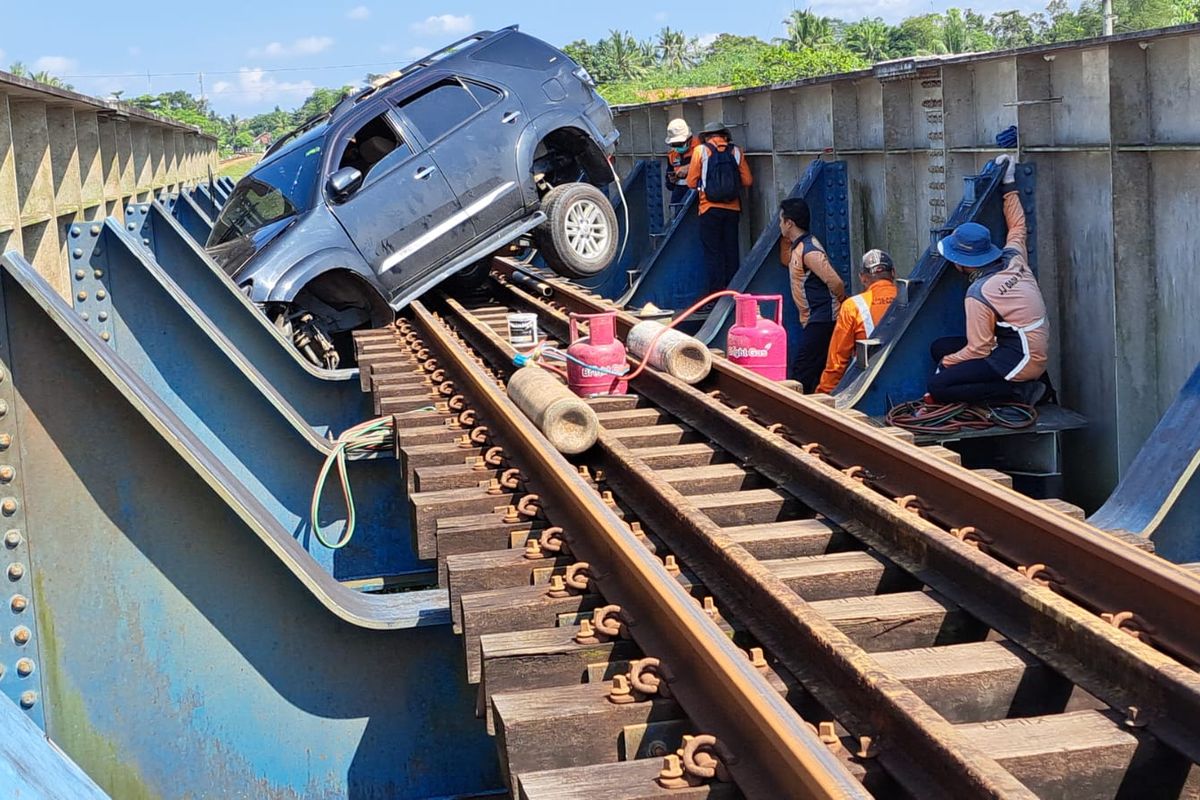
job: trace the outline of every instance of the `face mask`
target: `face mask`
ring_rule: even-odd
[[[681,154],[687,152],[687,147],[686,143],[681,145],[672,145],[672,149],[676,152]]]

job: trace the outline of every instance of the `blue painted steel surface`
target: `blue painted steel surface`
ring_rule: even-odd
[[[221,204],[213,195],[210,191],[209,185],[202,181],[187,193],[196,201],[199,207],[214,223],[219,215]]]
[[[0,698],[0,791],[4,797],[25,800],[109,800],[109,796],[77,765],[60,750],[49,742],[43,732],[13,703]]]
[[[309,506],[313,484],[330,447],[220,332],[197,324],[202,315],[192,307],[190,316],[179,303],[179,291],[169,291],[151,275],[150,258],[113,218],[102,225],[71,228],[71,266],[76,309],[96,332],[178,417],[256,494],[277,523],[290,532],[329,573],[341,580],[396,575],[423,570],[428,566],[416,558],[407,526],[408,512],[403,479],[394,462],[387,458],[349,462],[358,522],[353,541],[343,549],[333,551],[321,544],[309,526]],[[321,507],[322,530],[327,540],[336,540],[346,515],[335,483],[331,482]]]
[[[814,160],[788,197],[802,197],[808,202],[812,215],[813,232],[824,245],[832,264],[849,286],[850,270],[847,188],[847,167],[845,161],[824,161]],[[797,308],[791,294],[789,271],[779,258],[780,233],[777,225],[773,224],[763,231],[727,288],[753,294],[782,295],[784,299],[783,322],[790,343],[798,341],[801,330]],[[724,349],[727,333],[733,322],[733,302],[731,298],[721,298],[696,336],[703,342]]]
[[[473,715],[474,694],[461,678],[461,645],[449,630],[445,592],[377,595],[355,593],[323,574],[233,474],[17,254],[0,259],[0,327],[7,350],[0,357],[16,388],[14,443],[22,449],[27,485],[37,489],[26,510],[37,612],[43,633],[39,644],[48,734],[114,797],[415,798],[487,790],[500,786],[493,745]]]
[[[635,310],[650,302],[662,309],[682,310],[707,293],[723,288],[720,276],[708,276],[703,270],[703,254],[700,242],[697,193],[689,192],[684,202],[661,236],[657,248],[648,254],[638,265],[639,273],[633,287],[618,299],[620,304]]]
[[[169,207],[173,216],[178,220],[185,231],[202,247],[206,244],[213,227],[213,220],[199,206],[189,193],[181,192],[174,197]]]
[[[126,225],[133,224],[137,229],[132,238],[150,250],[155,260],[146,265],[182,305],[193,304],[207,320],[203,324],[223,335],[297,411],[320,434],[337,433],[372,416],[371,398],[362,391],[358,370],[322,370],[303,359],[254,304],[245,297],[162,204],[156,203],[134,205],[132,215],[126,215]],[[140,267],[143,262],[129,259],[121,262]]]
[[[965,323],[963,304],[967,281],[936,252],[935,242],[962,222],[975,221],[990,227],[994,242],[1002,246],[1005,232],[1000,185],[1000,171],[989,163],[981,175],[965,179],[963,198],[943,228],[931,232],[931,244],[909,275],[909,280],[921,282],[911,287],[909,305],[894,304],[874,331],[881,344],[866,371],[853,362],[835,392],[839,407],[852,407],[874,416],[882,416],[893,404],[921,397],[934,367],[928,349],[935,339],[948,335],[963,335]],[[1017,185],[1026,217],[1031,268],[1036,271],[1036,217],[1034,199],[1036,172],[1032,163],[1022,163],[1017,170]]]
[[[9,633],[0,637],[0,692],[22,709],[35,724],[44,725],[42,672],[38,655],[41,639],[34,590],[34,569],[26,524],[33,492],[39,487],[30,485],[24,461],[24,446],[18,435],[17,396],[18,386],[9,370],[0,366],[0,514],[3,518],[3,545],[0,558],[7,590],[2,630]],[[0,359],[8,359],[10,354],[8,338],[0,337]]]
[[[1140,449],[1113,493],[1088,521],[1100,528],[1138,533],[1151,538],[1159,555],[1180,563],[1200,561],[1200,528],[1196,524],[1200,510],[1200,482],[1195,477],[1200,460],[1200,367],[1197,366]]]

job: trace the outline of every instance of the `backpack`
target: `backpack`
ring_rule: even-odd
[[[734,145],[728,144],[724,151],[719,151],[715,145],[707,144],[709,152],[706,165],[705,178],[702,188],[708,202],[727,203],[739,199],[741,187],[740,171]]]

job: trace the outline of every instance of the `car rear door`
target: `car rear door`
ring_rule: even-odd
[[[445,75],[428,87],[400,102],[397,107],[407,127],[415,131],[426,145],[434,161],[446,176],[465,213],[472,219],[477,237],[485,236],[524,214],[523,200],[517,168],[516,147],[520,133],[525,126],[525,109],[515,95],[499,85]]]
[[[365,173],[361,186],[340,203],[329,197],[331,209],[371,267],[389,298],[399,294],[414,281],[440,265],[453,253],[466,247],[473,238],[473,231],[444,172],[436,164],[432,154],[403,129],[387,104],[378,104],[376,115],[366,114],[345,128],[330,161],[330,173],[343,166],[355,166]]]

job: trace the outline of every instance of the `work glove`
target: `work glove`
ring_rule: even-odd
[[[994,165],[1004,170],[1002,181],[1005,184],[1011,184],[1015,182],[1015,172],[1017,164],[1016,158],[1012,155],[1008,154],[999,155],[994,161]]]

